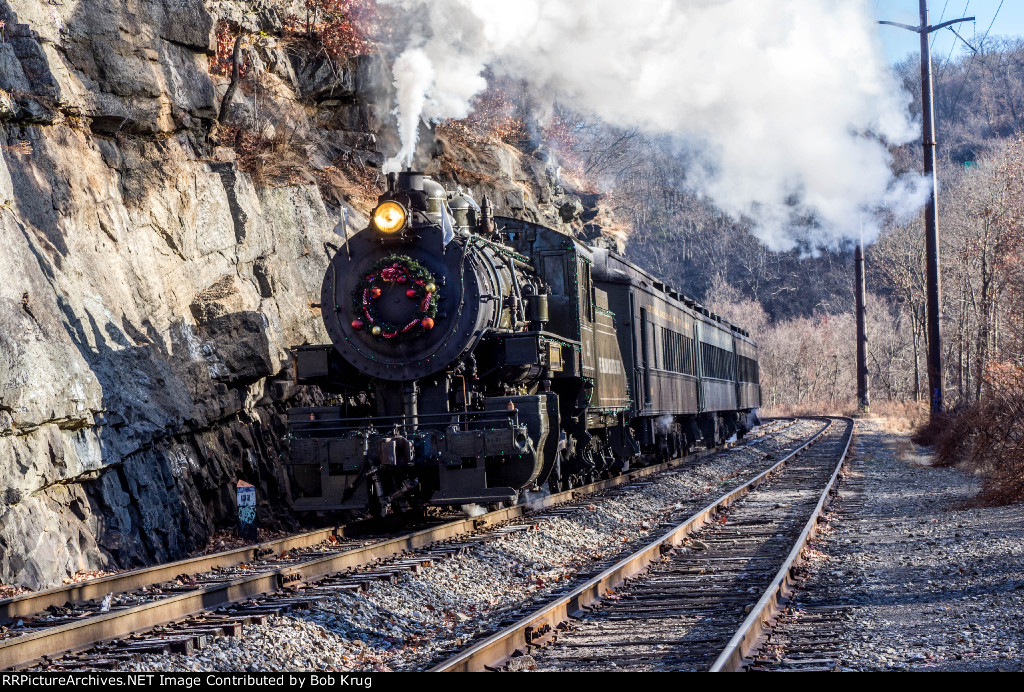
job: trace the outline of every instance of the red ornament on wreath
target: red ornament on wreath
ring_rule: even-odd
[[[405,255],[391,255],[377,262],[355,287],[352,294],[352,305],[357,317],[350,322],[354,330],[361,332],[366,325],[371,325],[366,333],[376,340],[395,342],[415,339],[434,328],[440,296],[435,278],[426,268],[415,260]],[[383,294],[382,284],[398,284],[408,286],[405,294],[415,305],[411,321],[400,324],[389,323],[378,312],[375,303]]]

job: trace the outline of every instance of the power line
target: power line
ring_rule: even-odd
[[[969,75],[975,59],[977,55],[977,52],[971,54],[971,56],[957,92],[956,96],[954,99],[953,105],[950,110],[950,114],[955,114],[956,108],[958,104],[967,79]]]
[[[1000,5],[999,5],[991,23],[990,24],[986,32],[985,36],[986,40],[990,32],[1003,5],[1004,0],[1000,0]]]
[[[955,49],[957,44],[955,40],[954,40],[951,46],[951,49],[946,61],[944,62],[948,63],[951,59],[952,53]],[[970,3],[970,0],[967,0],[964,11],[963,10],[962,15],[966,15],[966,13]],[[935,39],[933,37],[933,44]]]
[[[972,54],[954,100],[953,106],[950,110],[951,114],[954,114],[972,67],[974,60],[978,53],[977,51]],[[1003,5],[1004,0],[1000,0],[1000,4],[998,7],[993,19],[978,46],[984,45]]]
[[[938,23],[941,23],[944,18],[945,12],[948,6],[949,0],[946,0]],[[932,47],[934,50],[934,44],[937,39],[937,33],[932,39]],[[966,14],[966,8],[965,11]]]

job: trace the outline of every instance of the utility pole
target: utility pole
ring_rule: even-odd
[[[926,236],[926,275],[928,352],[927,356],[932,418],[942,412],[944,392],[940,324],[940,278],[937,211],[936,203],[937,184],[935,172],[935,150],[936,146],[934,126],[933,90],[929,36],[934,31],[962,22],[973,21],[974,17],[955,19],[932,26],[928,25],[928,0],[919,0],[921,25],[916,27],[882,20],[878,23],[895,26],[920,34],[924,165],[924,173],[931,178],[931,191],[925,212]]]
[[[869,393],[869,378],[867,364],[867,341],[865,323],[866,285],[864,268],[863,237],[855,250],[856,314],[857,342],[857,394],[858,408],[861,413],[866,413],[870,410]]]

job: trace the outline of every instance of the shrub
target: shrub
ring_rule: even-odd
[[[927,428],[926,432],[934,438],[936,450],[936,465],[961,467],[968,471],[979,473],[984,479],[978,501],[986,505],[1000,505],[1024,500],[1024,366],[1016,362],[989,364],[985,375],[986,385],[985,392],[980,401],[962,410],[949,414]]]

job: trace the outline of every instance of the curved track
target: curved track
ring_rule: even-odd
[[[761,623],[769,619],[789,584],[790,574],[832,490],[848,449],[854,425],[850,419],[833,419],[817,436],[751,481],[715,501],[640,550],[584,584],[509,627],[436,666],[434,671],[469,671],[501,668],[563,670],[734,670],[743,664],[761,633]]]

